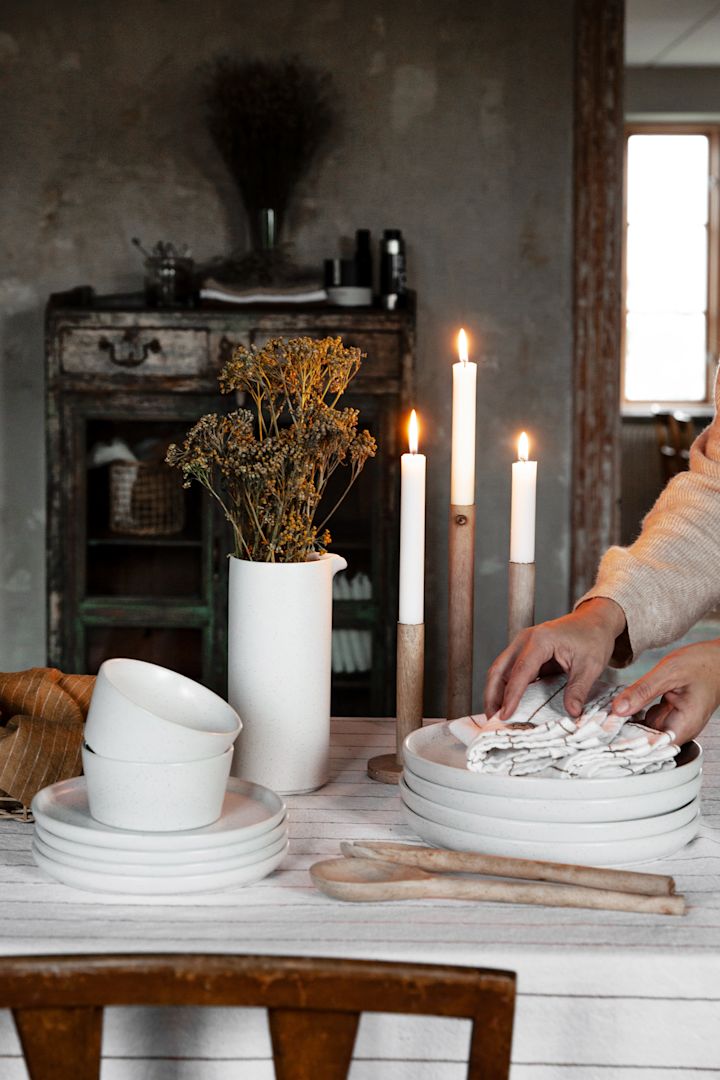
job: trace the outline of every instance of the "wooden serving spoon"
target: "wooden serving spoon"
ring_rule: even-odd
[[[576,886],[484,880],[470,880],[429,873],[409,866],[373,859],[354,858],[350,859],[338,858],[315,863],[310,869],[311,880],[318,889],[334,899],[357,902],[372,902],[430,898],[529,904],[627,911],[655,914],[683,915],[686,909],[684,896],[647,896]]]
[[[515,878],[590,887],[615,892],[650,895],[666,895],[675,893],[675,881],[670,876],[600,867],[576,865],[433,848],[411,844],[383,841],[342,841],[340,847],[343,855],[401,863],[427,871],[483,874],[494,877]]]

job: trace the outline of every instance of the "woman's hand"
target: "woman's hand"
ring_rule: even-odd
[[[489,670],[485,690],[484,706],[486,714],[490,716],[501,710],[501,718],[505,720],[513,715],[526,688],[539,675],[561,670],[569,674],[563,702],[570,716],[576,717],[580,715],[592,685],[606,667],[613,652],[616,639],[625,631],[625,616],[619,605],[607,598],[592,598],[581,605],[572,613],[521,632],[495,661]]]
[[[660,696],[660,702],[648,710],[644,723],[654,728],[673,732],[676,744],[681,745],[691,740],[701,732],[712,714],[720,705],[720,638],[681,648],[667,655],[647,674],[623,691],[613,702],[613,711],[620,715],[632,715]]]

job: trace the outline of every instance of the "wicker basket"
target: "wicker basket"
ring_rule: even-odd
[[[163,464],[115,462],[110,465],[110,527],[112,531],[137,535],[158,536],[175,534],[183,530],[185,522],[185,503],[184,494],[176,476]]]

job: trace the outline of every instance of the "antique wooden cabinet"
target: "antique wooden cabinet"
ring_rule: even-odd
[[[195,486],[184,490],[176,473],[161,463],[168,443],[179,440],[201,414],[235,407],[235,401],[219,394],[215,375],[237,343],[260,344],[272,336],[339,336],[368,355],[346,398],[378,440],[379,448],[331,524],[334,550],[346,556],[349,565],[334,604],[333,711],[336,715],[391,715],[394,710],[394,642],[397,602],[398,463],[401,450],[400,420],[413,398],[414,319],[412,309],[400,312],[298,305],[149,310],[140,297],[97,297],[87,288],[52,297],[47,310],[47,420],[48,508],[47,573],[49,663],[68,671],[94,673],[105,658],[124,654],[170,666],[225,694],[227,554],[231,549],[227,527],[212,500]]]

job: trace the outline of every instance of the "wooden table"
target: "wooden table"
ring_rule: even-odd
[[[313,891],[306,870],[314,860],[337,854],[340,839],[412,839],[402,822],[396,790],[367,780],[366,758],[392,747],[393,724],[385,720],[339,720],[334,723],[332,782],[319,793],[289,799],[292,847],[283,869],[258,886],[199,898],[140,901],[74,891],[53,882],[33,865],[30,853],[31,825],[0,821],[0,949],[4,955],[26,953],[189,950],[307,954],[448,962],[510,968],[519,974],[512,1080],[705,1080],[720,1076],[720,723],[713,720],[704,737],[705,767],[702,834],[675,858],[646,867],[672,873],[693,906],[685,918],[428,901],[401,904],[343,905]],[[243,1080],[271,1080],[268,1029],[262,1011],[243,1011],[232,1019],[219,1010],[178,1011],[110,1010],[106,1018],[104,1080],[229,1080],[240,1075],[237,1062],[243,1060]],[[465,1022],[367,1017],[362,1021],[351,1080],[460,1080],[467,1041]],[[7,1080],[26,1078],[11,1020],[0,1011],[0,1078]]]

